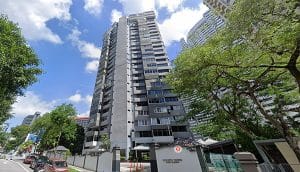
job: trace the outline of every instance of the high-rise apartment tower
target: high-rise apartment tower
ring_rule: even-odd
[[[232,6],[235,1],[236,0],[203,0],[203,3],[211,9],[218,13],[221,17],[225,18],[225,14],[229,11],[231,6]]]
[[[90,120],[88,129],[86,136],[84,153],[97,150],[101,144],[100,139],[104,134],[108,135],[111,142],[111,146],[119,146],[128,159],[129,150],[133,150],[139,146],[146,148],[152,143],[165,144],[172,143],[178,138],[186,138],[191,137],[187,123],[180,123],[177,121],[184,117],[185,113],[182,103],[167,85],[162,82],[163,78],[171,69],[164,45],[155,19],[155,15],[153,11],[149,11],[120,18],[104,35],[101,55],[90,113]]]

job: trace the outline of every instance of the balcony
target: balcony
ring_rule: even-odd
[[[153,143],[153,137],[136,137],[133,139],[135,142],[136,143]]]
[[[143,72],[143,70],[141,69],[139,70],[132,70],[132,74],[142,74]]]
[[[134,89],[133,92],[135,94],[143,94],[148,92],[145,90],[138,90]]]
[[[148,100],[146,97],[142,97],[140,98],[134,98],[133,101],[136,102],[144,102]]]
[[[93,141],[89,142],[85,142],[85,147],[95,147],[97,145],[97,141]]]
[[[132,80],[141,80],[146,78],[144,76],[140,76],[138,77],[132,77]]]
[[[173,143],[174,141],[174,137],[172,136],[154,136],[153,138],[153,142],[158,143]]]
[[[135,110],[143,110],[147,111],[148,110],[148,106],[137,106],[136,105]]]
[[[105,105],[104,104],[103,109],[107,109],[111,107],[111,104],[109,103]]]
[[[174,137],[177,138],[188,138],[192,136],[191,133],[192,132],[172,132]]]
[[[145,86],[145,83],[134,83],[131,85],[136,86]]]
[[[135,127],[135,131],[151,131],[152,127],[151,129],[151,126],[135,126],[134,129]]]
[[[101,126],[108,125],[110,121],[108,120],[110,119],[106,119],[106,120],[100,122],[100,124]]]

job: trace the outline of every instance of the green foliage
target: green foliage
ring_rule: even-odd
[[[101,147],[107,150],[109,150],[111,145],[111,144],[108,134],[105,134],[101,135],[100,141],[101,143]]]
[[[16,147],[17,147],[24,142],[30,130],[30,126],[26,125],[21,125],[17,126],[13,128],[11,128],[10,138],[11,137],[15,139],[13,139],[8,141],[5,147],[5,149],[9,151],[10,150],[16,149]]]
[[[50,112],[45,114],[34,122],[32,126],[32,132],[38,133],[43,132],[42,136],[40,146],[39,144],[39,149],[44,150],[46,150],[54,147],[58,145],[58,143],[62,136],[63,135],[65,140],[68,141],[74,139],[76,135],[76,123],[74,118],[76,115],[76,111],[73,106],[74,105],[68,104],[63,104],[59,106],[58,106],[53,110]]]
[[[29,152],[32,147],[34,143],[31,141],[27,141],[23,143],[20,145],[20,152]]]
[[[0,147],[5,147],[3,146],[7,143],[8,133],[4,132],[0,126]]]
[[[76,132],[75,137],[71,139],[67,139],[64,132],[62,135],[59,141],[59,145],[60,145],[64,146],[70,150],[70,154],[74,155],[77,154],[81,154],[82,152],[85,136],[84,132],[84,128],[81,126],[77,124],[76,125]]]
[[[219,139],[228,138],[239,138],[237,131],[252,139],[280,137],[290,138],[296,134],[299,129],[295,120],[288,114],[300,112],[300,108],[290,108],[300,102],[300,98],[298,90],[300,81],[299,63],[300,43],[300,29],[299,14],[295,11],[299,4],[296,0],[238,0],[228,15],[228,20],[225,28],[218,33],[205,44],[182,53],[175,61],[175,68],[167,78],[167,82],[173,87],[176,92],[182,95],[187,96],[197,97],[192,107],[191,116],[201,113],[206,114],[212,114],[216,117],[209,124],[196,128],[197,131]],[[273,99],[275,107],[270,109],[262,104],[261,98],[269,99]],[[289,142],[292,147],[296,146]]]
[[[37,81],[37,75],[41,74],[41,69],[37,67],[39,66],[40,62],[36,55],[30,46],[26,42],[21,34],[21,30],[17,25],[10,21],[5,16],[1,15],[0,18],[0,115],[0,125],[11,116],[10,112],[11,106],[15,101],[16,96],[22,95],[25,88]]]

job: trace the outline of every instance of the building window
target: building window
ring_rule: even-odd
[[[138,126],[146,126],[150,125],[150,121],[148,120],[138,120]]]
[[[149,114],[148,111],[144,110],[137,110],[137,114],[140,115],[148,115]]]
[[[169,69],[162,69],[157,71],[160,73],[169,72]]]
[[[170,124],[170,120],[171,121],[169,117],[162,117],[160,118],[151,118],[151,124],[154,125],[166,125]]]
[[[156,65],[156,63],[151,63],[146,65],[148,66],[146,67],[155,67]]]
[[[175,132],[186,132],[187,130],[186,126],[172,126],[172,131]]]
[[[153,132],[153,136],[171,136],[172,135],[171,131],[170,131],[166,129],[154,129]]]
[[[149,103],[160,103],[164,102],[164,98],[151,98],[150,100],[149,98]]]
[[[152,137],[152,132],[150,131],[140,131],[139,134],[140,132],[140,137]]]
[[[168,102],[174,102],[178,101],[178,98],[176,97],[165,97],[165,101]]]
[[[148,95],[162,95],[163,91],[162,93],[162,90],[148,90]]]
[[[145,69],[145,73],[157,73],[157,69],[147,69],[146,71]]]
[[[168,109],[173,110],[180,110],[181,108],[181,106],[177,105],[173,105],[175,106],[168,106]]]
[[[156,107],[154,110],[155,113],[164,113],[168,112],[168,111],[167,107]]]
[[[160,64],[157,64],[158,67],[167,66],[168,66],[168,63],[164,63]]]

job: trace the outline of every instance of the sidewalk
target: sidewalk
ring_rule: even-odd
[[[86,169],[85,169],[74,166],[70,165],[68,165],[68,167],[76,170],[80,172],[94,172]]]

